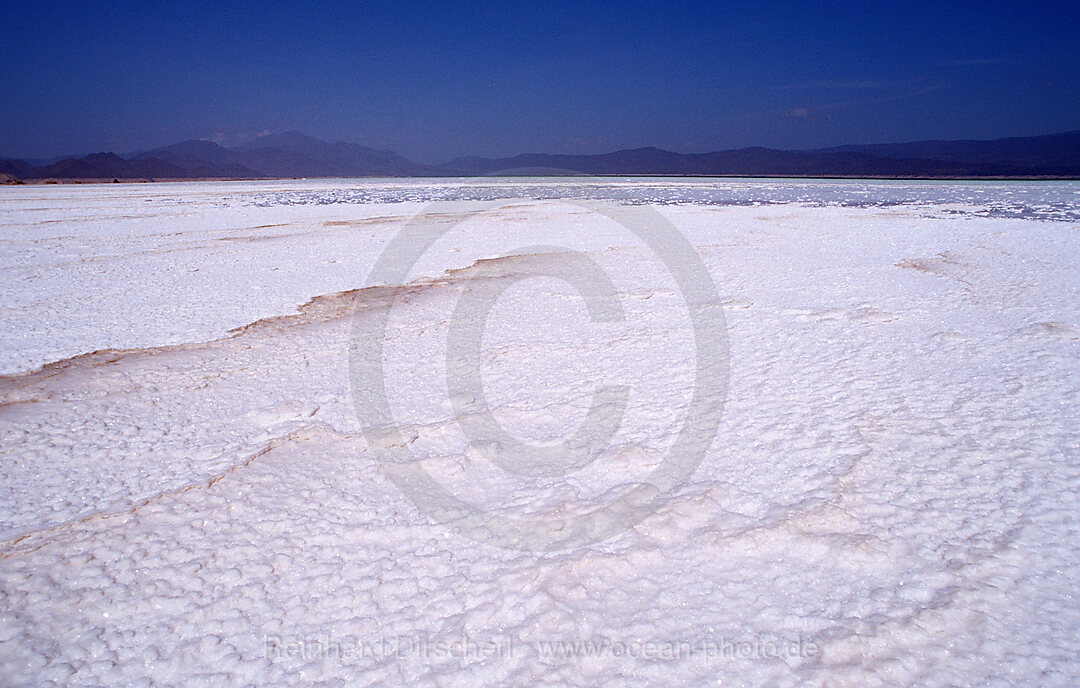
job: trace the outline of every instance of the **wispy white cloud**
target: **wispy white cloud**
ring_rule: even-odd
[[[948,88],[949,84],[944,81],[925,81],[899,89],[889,89],[890,92],[871,94],[821,103],[815,103],[811,105],[802,103],[792,107],[785,108],[779,111],[780,116],[787,119],[806,121],[820,118],[825,119],[830,119],[834,111],[900,101],[918,97]]]
[[[776,90],[842,90],[849,89],[853,90],[866,89],[883,89],[892,86],[889,83],[877,81],[850,81],[818,80],[782,85],[775,87]]]
[[[986,58],[970,58],[950,60],[939,63],[940,66],[954,67],[977,66],[1003,66],[1021,64],[1026,60],[1016,58],[990,57]]]
[[[229,131],[221,130],[215,131],[207,135],[200,137],[201,140],[211,141],[225,147],[236,145],[255,138],[268,135],[273,132],[268,129],[257,131]]]
[[[611,148],[613,141],[610,137],[604,136],[584,136],[580,137],[572,137],[558,142],[551,148],[553,152],[561,154],[586,154],[604,151]]]

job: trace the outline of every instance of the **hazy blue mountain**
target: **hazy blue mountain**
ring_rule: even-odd
[[[209,178],[217,177],[228,178],[251,178],[265,176],[241,163],[242,154],[236,151],[226,149],[211,141],[199,140],[191,140],[139,153],[131,157],[132,161],[160,160],[182,169],[184,177]]]
[[[110,178],[140,179],[153,178],[172,178],[188,176],[183,169],[166,161],[157,159],[143,159],[127,160],[113,153],[102,153],[90,154],[80,158],[68,158],[47,166],[31,168],[25,172],[22,178],[65,178],[78,179],[97,178],[101,179]]]
[[[461,157],[439,166],[421,165],[394,153],[345,142],[330,143],[292,131],[254,139],[234,148],[225,148],[211,141],[191,140],[125,156],[105,152],[40,164],[20,159],[0,159],[0,172],[19,178],[144,179],[175,178],[235,178],[464,176],[534,174],[762,176],[911,177],[1013,177],[1036,176],[1080,177],[1080,131],[1044,136],[1000,139],[992,141],[922,141],[896,144],[852,145],[810,150],[779,150],[757,147],[692,154],[678,153],[653,147],[621,150],[597,155],[524,154],[507,158]]]
[[[310,177],[315,176],[338,177],[367,176],[430,176],[440,174],[442,170],[413,162],[391,151],[374,149],[356,144],[342,142],[330,143],[308,136],[296,131],[291,131],[281,134],[264,136],[244,143],[234,149],[241,154],[241,160],[244,165],[266,176],[283,177]]]
[[[1020,167],[1061,168],[1075,167],[1080,159],[1080,130],[1058,134],[1032,137],[1016,137],[993,140],[922,141],[894,144],[862,145],[851,145],[822,149],[816,152],[855,152],[882,157],[958,161],[970,163],[1005,165]]]
[[[682,154],[651,147],[594,155],[562,155],[528,154],[499,159],[472,157],[454,159],[445,165],[467,175],[498,174],[505,171],[549,168],[596,175],[612,174],[790,176],[976,177],[987,176],[1080,176],[1080,134],[1069,133],[1051,136],[1004,139],[997,141],[924,142],[873,146],[847,146],[825,149],[790,151],[757,147],[693,154]]]

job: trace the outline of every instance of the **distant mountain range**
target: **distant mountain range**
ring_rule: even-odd
[[[650,147],[593,155],[524,154],[509,158],[462,157],[440,165],[422,165],[392,152],[344,142],[329,143],[293,131],[259,138],[229,149],[206,140],[191,140],[122,157],[112,152],[45,161],[0,158],[0,174],[22,179],[134,179],[352,177],[466,176],[544,174],[734,176],[886,177],[973,178],[988,177],[1080,177],[1080,131],[1052,135],[980,141],[922,141],[896,144],[852,145],[810,150],[779,150],[757,147],[693,154],[678,153]]]

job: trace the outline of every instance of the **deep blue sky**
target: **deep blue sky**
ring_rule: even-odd
[[[589,153],[649,145],[689,152],[754,145],[790,148],[934,138],[986,138],[1080,130],[1080,3],[986,2],[834,2],[647,3],[643,2],[492,4],[345,2],[310,7],[305,2],[62,2],[6,0],[0,4],[0,156],[41,157],[106,150],[123,153],[191,138],[214,138],[227,144],[261,132],[297,129],[318,137],[389,148],[426,163],[464,154],[505,155],[528,151]]]

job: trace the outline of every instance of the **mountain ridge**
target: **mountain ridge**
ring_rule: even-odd
[[[1080,130],[1056,134],[988,140],[931,140],[886,144],[856,144],[804,150],[783,150],[757,146],[700,153],[679,153],[651,146],[586,155],[527,153],[505,158],[459,157],[437,166],[417,163],[394,152],[341,141],[331,143],[293,131],[263,136],[228,149],[208,140],[188,140],[124,156],[105,151],[38,165],[24,159],[0,158],[0,172],[21,179],[218,179],[324,177],[408,177],[546,174],[609,175],[866,177],[938,178],[1023,177],[1080,178]]]

